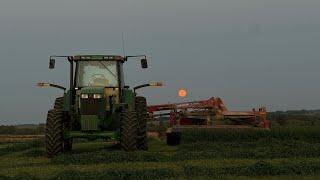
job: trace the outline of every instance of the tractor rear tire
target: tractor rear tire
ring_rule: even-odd
[[[48,111],[46,127],[45,132],[45,139],[46,153],[49,158],[51,158],[63,152],[63,142],[64,144],[63,135],[63,112],[59,110],[54,109]]]
[[[120,144],[122,149],[126,151],[133,151],[137,150],[137,120],[136,113],[135,111],[123,110],[125,111],[121,113],[121,119],[120,138]]]
[[[139,96],[135,98],[135,106],[137,114],[138,124],[138,136],[137,149],[140,150],[148,150],[147,133],[147,118],[148,120],[147,105],[146,98],[144,97]]]
[[[63,131],[71,130],[71,126],[70,117],[65,113],[63,113]],[[58,110],[62,110],[63,109],[64,97],[59,97],[55,99],[54,108],[54,109]],[[70,151],[72,150],[72,146],[73,140],[72,138],[68,139],[65,139],[64,142],[63,146],[64,146],[63,150],[66,151]]]

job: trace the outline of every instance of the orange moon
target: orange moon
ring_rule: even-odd
[[[178,93],[179,97],[185,97],[187,95],[187,91],[184,89],[180,89]]]

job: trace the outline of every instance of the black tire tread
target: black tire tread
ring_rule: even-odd
[[[64,132],[66,130],[71,130],[71,126],[70,119],[67,115],[68,114],[64,113],[63,118],[63,128]],[[62,110],[63,108],[64,101],[64,97],[59,97],[55,99],[54,105],[54,109],[58,110]],[[72,149],[72,147],[73,139],[66,139],[65,141],[64,139],[63,148],[64,146],[63,151],[71,151]]]
[[[59,109],[60,111],[63,107],[64,99],[63,97],[59,97],[55,99],[54,108],[55,109]]]
[[[145,97],[137,96],[135,99],[135,108],[137,113],[138,125],[138,131],[137,148],[140,150],[146,150],[148,149],[147,134],[147,119],[148,121],[147,104],[146,99]]]
[[[45,132],[45,140],[46,152],[48,157],[51,158],[57,155],[63,151],[63,112],[59,110],[53,109],[48,111],[46,127]]]
[[[136,113],[135,111],[123,110],[125,111],[121,113],[121,119],[120,138],[120,144],[122,149],[126,151],[135,151],[137,148],[137,120]]]

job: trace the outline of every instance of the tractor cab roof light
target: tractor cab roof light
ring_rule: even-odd
[[[81,56],[80,59],[83,60],[90,60],[92,58],[89,56]]]
[[[67,56],[60,56],[52,55],[54,56],[50,56],[50,67],[52,67],[54,66],[54,61],[53,63],[55,57],[58,58],[66,58],[70,61],[78,61],[85,60],[83,61],[90,60],[112,60],[123,61],[127,60],[123,57],[118,55],[83,55]],[[52,69],[54,68],[50,68]]]

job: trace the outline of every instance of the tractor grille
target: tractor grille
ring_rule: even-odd
[[[100,100],[98,99],[89,98],[85,99],[81,99],[81,106],[80,111],[82,115],[95,115],[99,114],[100,102]]]
[[[83,115],[81,119],[81,130],[84,131],[94,131],[98,130],[98,127],[99,121],[95,115]]]

